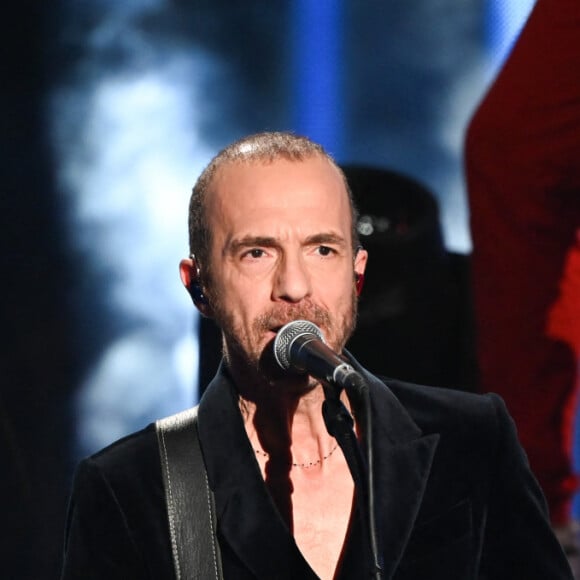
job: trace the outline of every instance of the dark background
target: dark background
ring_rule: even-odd
[[[48,34],[51,12],[45,2],[25,2],[11,8],[2,19],[1,90],[0,234],[1,286],[0,306],[1,310],[2,347],[0,357],[0,433],[2,513],[1,573],[4,578],[38,578],[54,576],[61,542],[71,458],[68,453],[72,424],[69,398],[78,381],[80,365],[75,352],[74,330],[67,306],[73,276],[54,178],[51,147],[47,140],[44,106],[45,95],[50,87],[51,43]]]

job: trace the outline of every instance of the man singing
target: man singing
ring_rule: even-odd
[[[357,303],[367,262],[367,252],[358,245],[355,208],[342,171],[317,143],[287,133],[263,133],[240,140],[219,153],[199,177],[189,205],[190,257],[180,263],[181,278],[202,315],[215,319],[223,335],[223,363],[202,397],[198,410],[197,431],[209,486],[215,504],[217,573],[227,579],[339,578],[539,580],[568,579],[572,577],[559,544],[551,532],[542,495],[516,437],[514,426],[500,398],[378,379],[361,367],[344,348],[356,322]],[[186,545],[188,536],[175,539],[168,515],[161,457],[155,428],[154,424],[83,461],[77,471],[68,519],[63,579],[164,579],[184,577],[173,560],[176,548],[190,554],[197,547]],[[370,393],[372,451],[362,470],[372,467],[373,514],[369,519],[366,491],[355,485],[347,453],[326,427],[322,412],[325,392],[334,391],[354,421],[355,445],[365,459],[371,438],[365,434],[363,413],[353,390],[336,388],[311,374],[285,370],[276,361],[272,345],[282,327],[295,320],[309,321],[321,330],[328,347],[351,365]],[[179,513],[193,526],[200,514]],[[374,519],[376,546],[368,528]]]

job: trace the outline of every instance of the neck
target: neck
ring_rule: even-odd
[[[312,462],[325,456],[335,447],[335,440],[328,434],[322,414],[322,405],[324,401],[323,387],[317,383],[311,390],[300,395],[291,395],[286,392],[271,391],[266,396],[247,398],[240,393],[240,408],[243,416],[247,434],[252,446],[258,453],[262,452],[272,458],[277,457],[289,464],[300,464]],[[343,401],[348,409],[349,405],[347,397],[343,393]]]
[[[294,492],[308,481],[319,481],[346,477],[352,486],[345,460],[334,438],[328,434],[322,414],[322,405],[325,398],[322,386],[317,383],[310,383],[311,389],[299,395],[295,389],[276,389],[276,384],[266,391],[262,389],[246,389],[240,392],[239,402],[249,443],[256,453],[256,458],[265,484],[282,518],[293,532],[295,512]],[[345,394],[342,402],[350,406]]]
[[[265,454],[272,460],[283,463],[289,467],[294,463],[300,464],[313,461],[326,456],[336,443],[327,431],[322,414],[322,405],[325,399],[323,387],[318,381],[306,375],[290,374],[262,360],[259,369],[254,367],[235,355],[235,350],[230,352],[226,349],[225,363],[239,393],[239,404],[248,437],[253,448]],[[345,405],[350,408],[348,399],[344,391],[341,397]]]

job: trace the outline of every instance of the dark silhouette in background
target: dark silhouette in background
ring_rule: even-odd
[[[474,346],[469,264],[469,257],[447,251],[444,247],[437,202],[433,194],[418,181],[392,170],[348,165],[343,167],[359,209],[359,230],[361,242],[370,254],[363,291],[359,303],[359,319],[357,329],[347,346],[363,364],[389,376],[423,384],[474,390],[477,378]]]

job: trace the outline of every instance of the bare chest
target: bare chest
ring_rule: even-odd
[[[334,477],[308,478],[301,477],[293,478],[294,490],[292,496],[293,524],[295,542],[310,565],[320,578],[333,578],[344,546],[352,510],[354,487],[349,473],[334,475]]]

